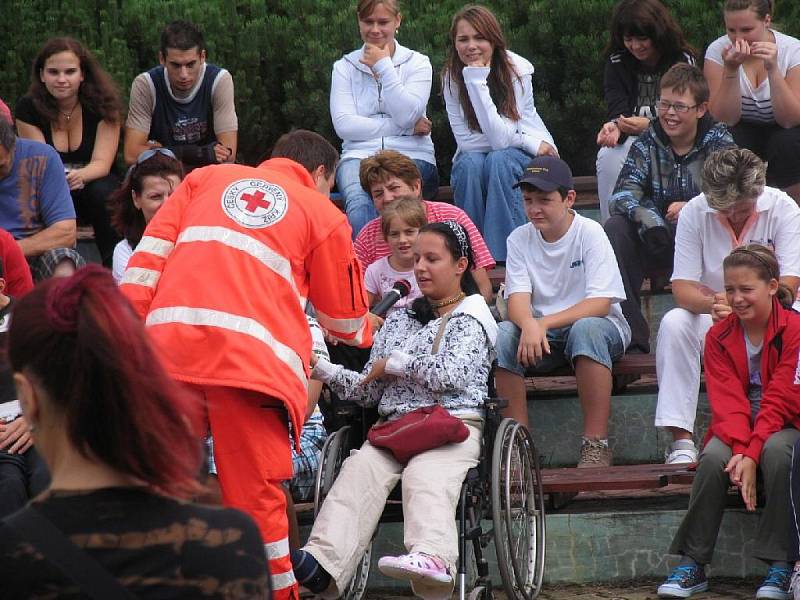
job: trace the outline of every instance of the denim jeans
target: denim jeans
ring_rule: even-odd
[[[352,229],[353,240],[367,223],[378,216],[371,197],[361,186],[359,177],[360,159],[351,158],[343,160],[339,165],[336,171],[336,185],[343,198],[346,213]],[[436,165],[419,160],[413,160],[420,172],[422,183],[422,194],[424,199],[434,199],[438,193],[439,177]]]
[[[24,507],[30,498],[44,491],[50,483],[50,477],[47,467],[35,449],[32,447],[23,454],[10,454],[4,450],[0,450],[0,518],[7,516]]]
[[[527,222],[523,207],[521,190],[513,188],[532,159],[531,155],[517,148],[507,148],[486,153],[478,152],[469,152],[459,153],[455,159],[452,170],[451,181],[456,205],[464,210],[475,224],[483,236],[492,255],[497,261],[506,261],[506,241],[509,234],[517,227]]]
[[[577,356],[584,356],[611,369],[613,361],[621,357],[624,352],[623,340],[616,326],[607,318],[590,317],[579,319],[570,326],[547,330],[547,338],[550,348],[550,354],[545,354],[537,364],[527,369],[528,372],[546,373],[566,364],[572,365]],[[526,370],[517,359],[517,352],[521,331],[512,321],[504,321],[499,324],[496,346],[498,367],[524,377]]]

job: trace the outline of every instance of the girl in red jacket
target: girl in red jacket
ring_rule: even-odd
[[[748,512],[756,509],[756,471],[762,472],[766,501],[754,546],[754,555],[770,565],[767,577],[756,593],[756,598],[789,599],[790,565],[787,561],[789,554],[789,476],[794,445],[800,438],[800,315],[791,309],[795,292],[779,283],[778,263],[772,250],[753,244],[735,249],[723,263],[729,315],[710,328],[705,341],[704,362],[706,386],[712,417],[704,448],[700,456],[687,513],[672,543],[670,553],[682,555],[682,560],[658,591],[660,597],[687,598],[708,588],[704,567],[711,560],[730,485],[738,487]]]

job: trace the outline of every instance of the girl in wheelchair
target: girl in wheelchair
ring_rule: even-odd
[[[419,408],[438,404],[464,423],[469,434],[463,442],[447,444],[415,454],[403,465],[391,451],[366,442],[346,460],[316,519],[306,546],[291,555],[298,583],[325,598],[337,598],[346,587],[372,537],[390,492],[401,479],[404,522],[404,541],[408,554],[380,558],[379,568],[385,575],[410,581],[415,595],[430,599],[451,597],[459,544],[455,516],[461,485],[468,470],[478,463],[483,423],[483,412],[497,326],[472,277],[472,253],[466,233],[458,223],[449,221],[424,225],[415,244],[415,275],[423,296],[414,301],[411,309],[393,312],[376,335],[369,362],[361,374],[320,359],[315,363],[312,377],[326,382],[338,396],[368,407],[376,405],[383,422],[396,420]]]

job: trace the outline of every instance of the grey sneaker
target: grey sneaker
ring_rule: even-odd
[[[580,454],[580,459],[577,468],[585,468],[608,467],[612,466],[613,458],[612,452],[607,444],[597,439],[583,438]]]
[[[674,568],[672,572],[663,584],[657,589],[657,595],[661,598],[688,598],[697,593],[708,590],[708,584],[704,568],[696,564],[694,565],[678,566]]]
[[[694,443],[691,439],[682,439],[672,442],[665,453],[665,464],[687,464],[696,463],[698,459],[698,451]]]

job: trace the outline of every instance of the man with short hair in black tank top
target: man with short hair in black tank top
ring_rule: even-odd
[[[202,34],[193,24],[183,21],[173,21],[161,33],[160,65],[138,75],[133,81],[125,130],[124,157],[127,164],[133,164],[142,152],[155,147],[169,147],[188,168],[233,161],[236,155],[238,123],[234,105],[234,89],[232,77],[227,70],[206,62],[206,52]]]

